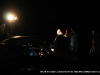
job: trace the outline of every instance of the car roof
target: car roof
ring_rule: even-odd
[[[14,36],[10,37],[0,42],[1,45],[1,43],[6,44],[4,43],[9,44],[15,44],[15,42],[21,43],[22,41],[27,40],[32,40],[30,39],[34,40],[32,39],[37,40],[42,42],[43,41],[44,41],[43,37],[39,37],[27,36]]]

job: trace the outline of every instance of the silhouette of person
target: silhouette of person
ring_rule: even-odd
[[[68,52],[70,48],[70,42],[68,38],[67,39],[68,34],[68,30],[60,29],[60,30],[59,34],[60,32],[61,34],[62,35],[58,35],[58,33],[56,34],[59,36],[56,37],[55,42],[55,52],[57,55],[58,56],[61,58],[62,57],[63,58],[64,57],[65,58],[68,53]],[[58,32],[59,29],[57,30]]]
[[[72,51],[75,53],[77,51],[79,39],[78,38],[78,34],[75,28],[71,28],[71,34],[72,32],[70,44],[71,44]]]
[[[58,29],[57,31],[57,35],[54,43],[55,45],[55,51],[54,51],[56,66],[57,70],[64,70],[66,67],[66,62],[69,56],[70,44],[70,42],[68,38],[68,30],[64,29]],[[59,33],[58,34],[58,32],[59,32]],[[61,34],[60,35],[60,33],[61,33]],[[62,62],[59,62],[60,61]]]
[[[82,27],[84,28],[80,28],[79,33],[79,41],[77,53],[79,57],[80,57],[80,56],[85,58],[85,55],[86,57],[89,53],[91,48],[92,42],[92,36],[91,32],[92,30],[87,27]]]

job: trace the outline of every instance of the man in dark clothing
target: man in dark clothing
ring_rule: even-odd
[[[66,30],[61,30],[60,34],[61,33],[63,34],[59,35],[59,33],[56,38],[54,44],[55,42],[55,52],[54,50],[55,58],[56,66],[56,70],[65,70],[66,68],[66,62],[69,56],[70,42],[68,38],[68,31]],[[60,61],[60,62],[59,63],[59,61]]]
[[[62,36],[58,36],[55,43],[55,47],[59,53],[64,53],[68,51],[69,50],[69,46],[70,46],[68,38],[63,36],[62,34]]]
[[[70,47],[70,42],[68,38],[67,39],[68,34],[67,29],[66,31],[62,31],[63,34],[56,37],[55,44],[55,54],[56,52],[57,56],[62,57],[66,57],[67,53],[68,54]]]

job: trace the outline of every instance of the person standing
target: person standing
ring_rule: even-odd
[[[63,58],[65,58],[67,55],[69,51],[70,47],[70,42],[68,38],[68,30],[60,29],[60,31],[61,35],[58,35],[56,38],[54,44],[55,42],[55,53],[58,57]],[[58,30],[57,29],[57,31],[58,31]],[[58,33],[57,32],[57,34],[58,34]]]

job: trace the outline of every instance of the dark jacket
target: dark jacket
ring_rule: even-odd
[[[70,43],[67,37],[65,37],[62,35],[61,35],[57,37],[55,41],[55,50],[59,53],[67,53],[70,47]]]

